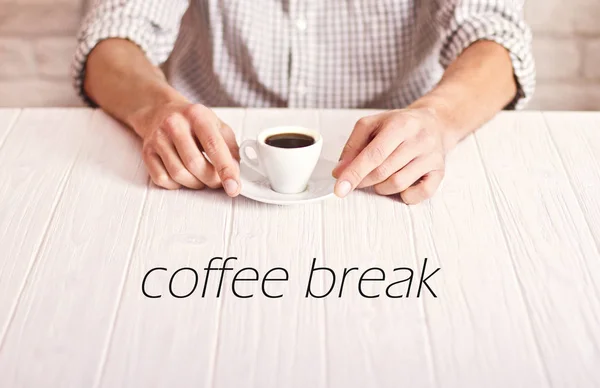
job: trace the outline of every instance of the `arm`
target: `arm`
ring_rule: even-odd
[[[443,179],[445,168],[445,156],[462,138],[474,131],[503,108],[520,107],[532,94],[535,81],[535,74],[529,48],[530,36],[517,12],[502,1],[489,2],[487,7],[471,1],[462,1],[458,7],[455,0],[448,0],[442,4],[449,4],[451,17],[447,23],[447,41],[442,45],[441,62],[447,67],[442,79],[434,89],[404,109],[393,110],[359,120],[345,146],[338,165],[332,174],[338,179],[334,192],[342,198],[355,188],[373,186],[376,192],[382,195],[399,194],[402,200],[409,204],[416,204],[432,196]],[[448,18],[448,9],[444,8],[440,18]]]
[[[75,84],[83,98],[91,104],[100,106],[109,114],[131,127],[143,140],[143,160],[154,183],[164,188],[175,189],[184,186],[195,189],[224,187],[227,193],[232,196],[239,195],[239,172],[237,144],[232,130],[209,109],[199,104],[192,104],[168,84],[162,71],[156,66],[165,60],[172,48],[178,29],[179,18],[185,9],[182,2],[157,0],[145,1],[137,5],[138,0],[120,1],[123,5],[107,9],[113,3],[104,1],[93,10],[82,31],[79,48],[74,65]],[[155,44],[159,41],[168,43],[166,47]],[[157,7],[166,12],[154,12],[157,8],[151,7]],[[172,15],[165,19],[158,15]],[[122,24],[115,25],[115,20]]]
[[[511,102],[517,94],[517,87],[510,58],[506,49],[495,42],[487,41],[478,41],[465,50],[447,69],[440,83],[430,92],[410,105],[407,109],[424,109],[437,116],[443,124],[441,131],[444,152],[448,152],[463,138],[480,127]]]
[[[83,85],[83,89],[87,97],[115,118],[133,128],[142,139],[146,136],[145,127],[137,124],[144,112],[171,102],[186,102],[184,98],[168,84],[162,71],[150,63],[142,50],[135,44],[127,40],[114,38],[101,41],[91,52],[88,57]]]

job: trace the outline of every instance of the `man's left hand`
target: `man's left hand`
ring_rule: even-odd
[[[410,108],[401,110],[394,110],[362,118],[356,124],[342,152],[338,166],[333,171],[333,176],[338,179],[334,190],[337,196],[344,197],[356,188],[374,187],[375,192],[381,195],[399,195],[406,204],[416,204],[431,197],[437,189],[443,179],[445,170],[445,156],[449,145],[445,135],[449,130],[434,110],[426,108]]]

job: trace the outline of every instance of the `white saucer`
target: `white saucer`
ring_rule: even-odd
[[[240,165],[241,191],[240,195],[256,201],[270,204],[287,205],[305,204],[320,201],[330,197],[334,196],[334,186],[336,181],[331,174],[336,164],[330,161],[324,159],[320,159],[312,175],[307,188],[304,192],[297,194],[284,194],[278,193],[272,190],[267,179],[252,169],[242,162]]]

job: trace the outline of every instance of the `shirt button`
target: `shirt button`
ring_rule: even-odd
[[[296,28],[301,32],[307,31],[306,30],[308,26],[307,23],[307,20],[304,18],[300,18],[296,20]]]
[[[296,89],[298,94],[302,96],[307,95],[305,94],[309,91],[304,83],[299,83]]]

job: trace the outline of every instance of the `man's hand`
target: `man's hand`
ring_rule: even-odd
[[[334,169],[333,174],[338,180],[335,189],[336,196],[344,197],[353,189],[373,186],[376,193],[383,195],[393,195],[398,194],[406,204],[415,204],[431,197],[438,187],[443,178],[445,169],[445,155],[448,148],[447,140],[443,137],[444,125],[436,113],[432,110],[425,108],[414,109],[395,110],[363,118],[357,122],[343,150],[338,166]]]
[[[93,49],[87,60],[84,84],[84,89],[88,96],[114,117],[131,127],[143,140],[143,159],[155,184],[168,189],[176,189],[182,186],[195,189],[223,187],[229,196],[237,196],[240,192],[238,147],[232,130],[215,115],[213,111],[202,105],[192,104],[176,90],[170,86],[161,70],[151,64],[143,51],[136,44],[124,39],[115,38],[102,41]]]
[[[438,187],[444,175],[445,163],[445,154],[466,136],[477,129],[513,100],[517,94],[517,86],[509,53],[503,46],[491,41],[481,40],[472,44],[447,68],[442,79],[434,89],[404,110],[391,111],[359,120],[343,151],[340,164],[333,173],[338,180],[335,189],[337,195],[343,197],[357,187],[373,186],[376,192],[385,195],[399,194],[403,201],[409,204],[415,204],[431,197]]]
[[[217,117],[212,110],[202,105],[181,102],[166,103],[158,108],[146,108],[131,120],[133,128],[143,138],[143,158],[152,180],[156,185],[169,189],[177,189],[182,186],[194,189],[201,189],[205,187],[216,188],[223,186],[228,195],[237,196],[240,190],[239,177],[239,154],[235,136],[231,128]]]

